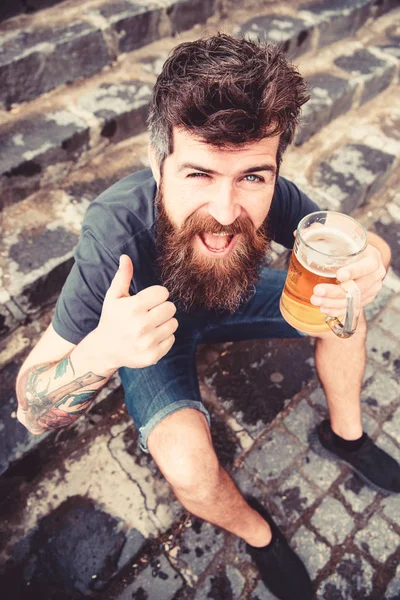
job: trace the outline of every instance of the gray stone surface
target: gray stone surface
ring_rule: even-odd
[[[264,439],[262,444],[248,453],[245,459],[245,464],[250,473],[254,474],[258,477],[265,483],[279,476],[285,468],[289,466],[301,449],[298,444],[287,435],[275,429]]]
[[[102,84],[90,93],[80,97],[79,106],[93,113],[102,123],[101,136],[111,139],[114,143],[138,134],[146,129],[146,120],[151,93],[151,87],[138,81],[131,81],[117,84]]]
[[[313,29],[311,22],[296,17],[296,18],[286,15],[266,15],[264,16],[258,16],[246,22],[235,30],[235,34],[257,41],[258,39],[265,40],[274,43],[280,43],[284,44],[284,48],[290,57],[298,56],[304,53],[310,48]]]
[[[350,110],[357,85],[353,80],[346,80],[332,75],[328,73],[322,72],[311,76],[307,79],[311,92],[311,98],[305,105],[302,110],[301,126],[295,138],[295,144],[300,145],[307,141],[310,137],[319,131],[326,125],[340,115]]]
[[[291,545],[296,552],[302,559],[312,579],[315,579],[318,574],[331,558],[331,550],[325,543],[318,539],[316,535],[305,526],[301,526],[291,540]]]
[[[354,521],[347,511],[339,501],[327,495],[316,509],[310,521],[320,534],[332,545],[342,544],[354,526]]]
[[[310,451],[302,457],[301,469],[303,473],[321,489],[323,490],[327,490],[339,476],[341,472],[339,465],[335,462],[320,456],[312,451]]]
[[[377,494],[370,488],[358,477],[353,474],[349,474],[342,484],[339,485],[339,489],[343,495],[346,501],[351,507],[353,511],[361,513],[373,502]]]
[[[352,34],[367,20],[371,12],[372,2],[369,0],[334,0],[327,3],[321,3],[315,2],[303,5],[298,14],[306,18],[315,20],[317,24],[319,35],[318,45],[320,47],[331,44]]]
[[[294,523],[303,516],[304,511],[310,507],[317,498],[317,494],[311,486],[299,473],[293,473],[281,484],[271,497],[271,499],[279,508],[284,516],[287,523]]]
[[[394,310],[388,309],[383,312],[383,313],[377,320],[378,324],[384,329],[393,335],[398,341],[400,338],[400,313]]]
[[[372,321],[381,311],[385,307],[389,300],[393,295],[393,291],[384,285],[383,286],[375,300],[364,308],[364,311],[367,321]]]
[[[306,445],[309,443],[309,437],[321,420],[320,415],[314,410],[310,406],[304,398],[298,405],[293,408],[285,418],[283,422],[289,431],[294,435],[299,438],[302,443]]]
[[[171,25],[172,35],[188,29],[199,23],[203,23],[215,12],[215,0],[168,0],[168,5],[167,12]]]
[[[349,214],[356,208],[366,203],[376,190],[380,187],[390,171],[393,165],[395,157],[391,154],[370,147],[362,144],[348,144],[336,150],[318,165],[312,176],[312,184],[320,188],[336,202],[336,210]]]
[[[192,573],[199,575],[204,572],[214,557],[224,546],[224,536],[221,529],[217,528],[209,523],[205,522],[195,521],[191,528],[186,530],[181,540],[180,547],[179,558],[187,564]]]
[[[390,525],[377,514],[374,514],[369,520],[366,526],[363,530],[357,532],[354,537],[354,541],[358,547],[369,554],[378,561],[383,562],[392,554],[397,550],[400,542],[400,538]]]
[[[66,27],[56,27],[28,29],[7,36],[0,52],[0,101],[8,108],[14,103],[18,103],[30,100],[60,85],[74,80],[80,77],[87,77],[98,71],[109,62],[109,54],[101,30],[94,27],[90,23],[82,21],[71,23]]]
[[[400,444],[400,406],[393,414],[389,416],[383,426],[383,430],[388,434],[394,439],[395,439],[398,444]]]
[[[117,566],[118,570],[122,569],[132,562],[133,558],[139,551],[142,547],[145,540],[144,536],[140,532],[135,529],[131,529],[125,536],[125,542],[118,560],[118,564]]]
[[[361,555],[349,554],[345,554],[334,570],[337,571],[320,584],[318,599],[319,598],[326,600],[339,600],[370,598],[370,594],[373,590],[373,580],[374,570],[370,563]]]
[[[183,581],[177,572],[174,570],[164,555],[153,561],[141,572],[134,582],[130,584],[117,596],[115,600],[130,600],[134,599],[139,600],[143,599],[160,600],[172,600],[177,592],[183,586]]]
[[[234,600],[240,597],[245,584],[245,579],[239,570],[228,564],[224,570],[220,570],[214,575],[209,576],[198,589],[194,600],[207,600],[211,598],[218,600]]]
[[[381,504],[383,512],[388,518],[398,525],[400,525],[400,495],[393,495],[384,499]]]
[[[386,366],[391,364],[392,362],[400,357],[400,344],[391,337],[386,334],[386,332],[375,324],[373,327],[369,329],[367,336],[367,351],[369,356],[381,364]]]
[[[396,275],[400,277],[400,231],[399,224],[396,222],[383,223],[382,221],[377,221],[375,225],[374,229],[376,233],[385,239],[391,248],[392,252],[391,267]]]
[[[361,393],[361,398],[370,411],[377,415],[380,409],[388,406],[399,398],[400,390],[400,386],[395,377],[388,372],[382,371],[377,371],[367,382]]]
[[[355,50],[353,54],[338,57],[334,62],[339,67],[352,75],[352,78],[363,83],[363,90],[360,100],[360,104],[363,104],[380,93],[389,86],[393,79],[396,68],[393,60],[387,59],[379,53],[381,55],[368,49]]]
[[[148,44],[159,37],[159,27],[162,14],[162,9],[153,4],[148,7],[142,4],[126,0],[113,4],[106,2],[97,8],[100,15],[106,19],[109,24],[110,30],[114,33],[117,40],[118,48],[118,52],[128,52]]]
[[[9,125],[5,125],[0,128],[1,134],[4,138],[2,145],[3,151],[0,163],[0,181],[1,191],[0,210],[5,206],[19,201],[35,191],[39,188],[42,176],[46,167],[58,163],[73,161],[88,147],[89,139],[89,126],[79,117],[66,110],[61,110],[21,120]],[[45,138],[42,132],[46,132]]]
[[[398,600],[400,596],[400,564],[397,568],[396,572],[386,591],[385,598],[385,600]]]
[[[260,580],[253,592],[249,595],[249,600],[276,600],[276,596],[271,593]]]

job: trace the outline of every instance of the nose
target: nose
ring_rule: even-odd
[[[230,182],[224,182],[214,191],[215,195],[214,199],[208,204],[208,211],[211,216],[222,225],[230,225],[238,218],[241,212],[241,207],[236,198],[235,193]]]

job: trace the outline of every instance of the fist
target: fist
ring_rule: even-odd
[[[135,296],[130,296],[129,291],[134,269],[131,259],[126,255],[121,255],[120,266],[111,283],[104,300],[101,317],[96,330],[96,335],[100,346],[99,349],[104,357],[108,368],[116,370],[123,366],[131,368],[143,368],[157,363],[171,348],[175,340],[174,333],[178,327],[178,323],[174,316],[176,312],[176,306],[168,300],[169,292],[164,286],[152,286],[139,292]]]

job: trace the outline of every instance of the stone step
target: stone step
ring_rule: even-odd
[[[127,0],[113,4],[105,0],[88,0],[83,4],[78,0],[71,0],[35,14],[17,17],[2,24],[3,46],[0,56],[0,103],[7,109],[18,103],[29,101],[59,86],[94,74],[113,63],[119,55],[133,50],[168,35],[175,35],[207,20],[215,12],[215,0],[156,0],[150,3],[146,0]]]
[[[63,1],[64,0],[4,0],[0,6],[0,21],[8,19],[13,17],[19,14],[27,14],[38,11]]]
[[[66,170],[83,164],[110,144],[138,134],[145,129],[146,114],[153,84],[167,53],[177,42],[170,37],[126,56],[109,71],[72,85],[65,94],[65,89],[58,90],[11,113],[3,113],[3,123],[0,127],[0,134],[4,141],[5,152],[0,162],[0,208],[21,200],[38,190],[57,182]],[[345,54],[341,41],[328,49],[318,50],[318,56],[308,54],[301,59],[309,73],[313,99],[305,106],[304,125],[297,135],[296,143],[301,144],[327,123],[346,111],[356,107],[370,99],[397,80],[399,59],[393,53],[397,42],[395,26],[400,22],[400,9],[380,18],[359,32],[359,41],[346,40]],[[239,32],[235,21],[243,18],[239,12],[233,14],[230,25],[231,32]],[[199,37],[199,29],[195,28],[181,37],[182,41]],[[310,36],[309,50],[315,52],[319,41]],[[272,28],[270,32],[272,39],[277,38],[277,32]],[[270,19],[271,27],[276,27],[276,19]],[[221,22],[216,20],[215,31],[220,28]],[[310,72],[310,64],[315,64],[314,70]],[[242,33],[251,31],[245,28]]]

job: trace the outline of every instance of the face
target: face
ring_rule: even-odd
[[[247,146],[230,150],[213,148],[186,132],[179,130],[174,133],[174,152],[164,160],[162,177],[158,182],[158,216],[157,237],[163,281],[174,300],[181,300],[186,310],[191,305],[235,310],[257,280],[258,268],[265,258],[268,242],[265,233],[265,223],[274,192],[276,173],[276,155],[279,141],[278,137],[264,139]]]

